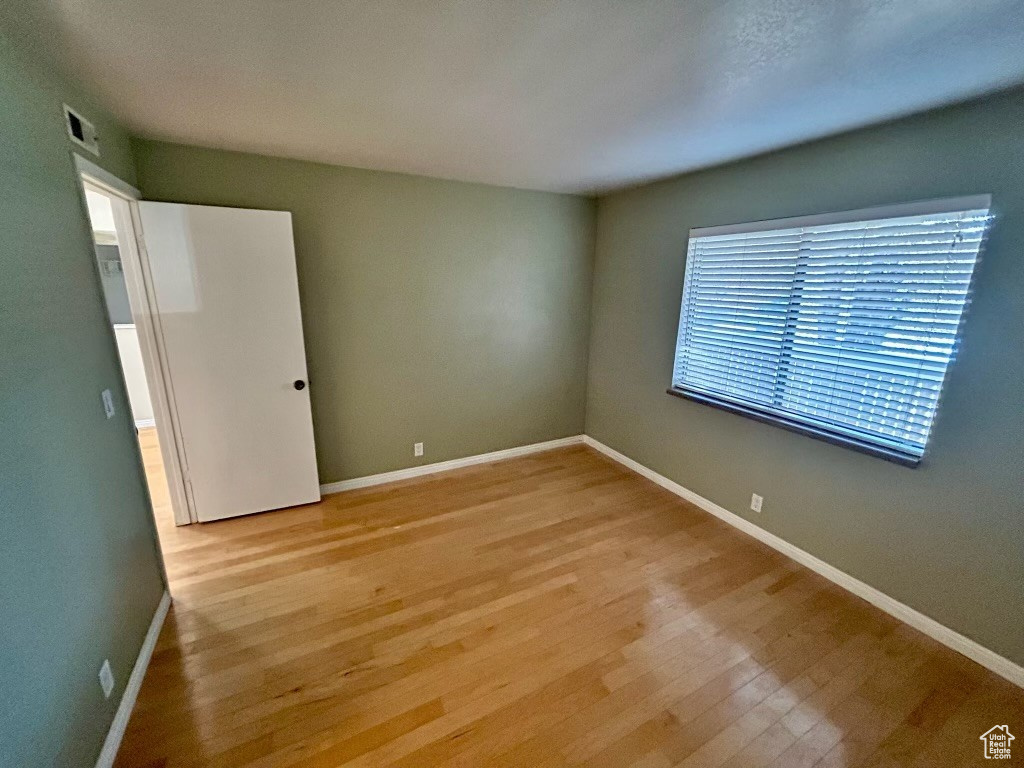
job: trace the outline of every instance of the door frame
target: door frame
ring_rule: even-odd
[[[154,413],[175,525],[180,526],[198,522],[188,478],[188,464],[174,397],[173,383],[170,377],[160,318],[152,286],[151,271],[138,212],[139,190],[73,151],[82,204],[87,209],[85,191],[90,186],[111,197],[122,267],[133,318],[135,322]]]

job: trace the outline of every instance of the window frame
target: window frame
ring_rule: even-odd
[[[752,404],[743,404],[696,389],[676,386],[674,378],[683,329],[683,294],[688,275],[690,242],[695,238],[859,222],[881,219],[928,215],[980,209],[988,209],[990,221],[994,218],[990,194],[975,195],[872,207],[846,211],[764,220],[690,229],[687,238],[683,280],[679,301],[680,312],[673,354],[673,380],[666,392],[670,395],[740,415],[830,443],[884,459],[908,467],[918,467],[923,458],[883,444],[884,438],[862,439],[810,416],[798,419]],[[970,301],[970,296],[982,250],[991,228],[991,223],[982,238],[972,272],[968,294],[961,310],[954,349],[949,358],[936,404],[936,419],[947,379],[954,363]]]

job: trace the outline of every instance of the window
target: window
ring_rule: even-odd
[[[989,196],[691,230],[671,392],[914,466],[924,453],[946,370],[952,358],[974,266],[989,223]]]

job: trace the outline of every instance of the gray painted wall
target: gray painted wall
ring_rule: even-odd
[[[91,234],[63,122],[62,101],[68,101],[98,125],[102,144],[101,165],[131,183],[135,174],[126,137],[90,100],[50,75],[45,67],[26,59],[0,31],[0,134],[5,139],[0,161],[0,413],[0,704],[0,764],[20,767],[93,766],[163,590],[153,527],[130,413],[100,288]],[[96,676],[104,658],[110,659],[117,683],[112,698],[104,699]],[[105,387],[112,389],[118,414],[107,421],[99,395]]]
[[[141,190],[147,199],[292,211],[319,468],[322,482],[336,481],[578,434],[583,431],[595,204],[583,198],[332,166],[139,140],[133,143]],[[425,442],[425,456],[413,458],[413,442]]]
[[[589,435],[1019,663],[1024,663],[1024,526],[1020,522],[1024,502],[1024,206],[1024,89],[605,197],[599,200],[586,430]],[[998,219],[975,277],[974,301],[968,312],[960,355],[950,371],[926,459],[918,469],[910,469],[666,394],[672,367],[689,228],[990,192]],[[748,511],[751,492],[766,496],[761,516]]]

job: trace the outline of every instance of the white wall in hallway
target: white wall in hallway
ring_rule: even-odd
[[[136,328],[134,324],[115,324],[114,329],[125,378],[128,395],[134,419],[138,426],[141,422],[146,425],[152,425],[154,417],[150,394],[147,382]]]

